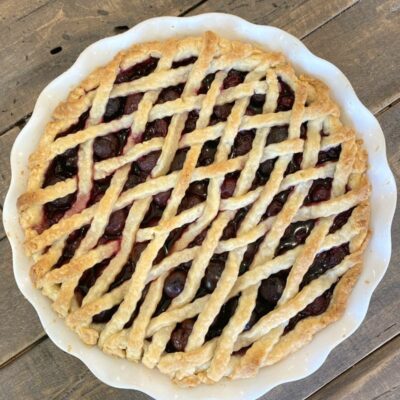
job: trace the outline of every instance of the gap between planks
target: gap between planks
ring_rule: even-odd
[[[338,18],[343,14],[348,11],[359,3],[362,0],[357,0],[352,4],[342,10],[337,14],[333,16],[330,20],[322,24],[317,27],[312,31],[306,34],[301,40],[305,40],[307,38],[313,33],[317,31],[322,28],[325,24]]]
[[[386,399],[390,400],[388,396],[393,399],[398,399],[400,395],[400,387],[397,368],[400,367],[400,354],[399,350],[400,342],[400,335],[397,335],[388,341],[383,345],[356,363],[356,364],[309,396],[306,400],[322,400],[339,399],[348,400],[357,398],[364,399],[367,395],[370,400]],[[388,372],[382,374],[384,371]]]
[[[28,352],[37,345],[44,341],[44,340],[48,339],[48,335],[44,334],[27,346],[15,354],[7,360],[0,364],[0,370],[10,364],[23,355]]]

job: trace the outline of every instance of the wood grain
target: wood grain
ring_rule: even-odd
[[[309,398],[309,400],[334,400],[338,399],[345,400],[361,399],[366,400],[398,400],[400,397],[400,383],[399,379],[400,361],[400,336],[397,337],[379,349],[369,357],[363,360],[338,378],[334,380],[321,390]]]
[[[18,399],[41,400],[45,399],[58,400],[102,399],[135,400],[147,400],[151,398],[143,393],[112,388],[100,382],[84,365],[80,360],[65,353],[56,347],[51,341],[47,339],[36,346],[28,352],[9,365],[2,369],[0,377],[0,399]]]
[[[0,86],[8,96],[0,96],[0,132],[6,132],[0,139],[0,208],[3,202],[9,179],[9,152],[25,116],[30,113],[37,95],[47,83],[67,68],[87,45],[105,36],[114,34],[117,26],[131,26],[143,19],[162,14],[175,15],[182,13],[189,15],[213,11],[231,12],[256,23],[276,25],[304,39],[306,45],[316,54],[333,62],[347,75],[363,102],[376,113],[399,97],[400,89],[398,78],[400,59],[400,42],[398,38],[400,22],[400,5],[398,0],[333,0],[328,2],[321,0],[264,1],[258,0],[221,0],[209,1],[191,10],[199,1],[185,0],[178,2],[172,0],[149,2],[120,0],[116,1],[94,1],[89,4],[81,1],[4,1],[0,2],[0,57],[3,72],[0,76]],[[2,318],[0,329],[0,364],[6,365],[0,375],[0,398],[11,399],[79,399],[127,398],[141,400],[150,398],[140,393],[110,388],[98,381],[80,361],[60,351],[45,337],[35,312],[17,289],[12,275],[10,249],[6,240],[0,240],[2,279],[0,283],[0,311]],[[390,268],[375,293],[366,319],[358,332],[334,350],[320,370],[305,380],[280,386],[261,399],[266,400],[304,399],[315,393],[311,400],[351,398],[334,396],[338,384],[348,389],[339,392],[345,397],[351,389],[357,394],[353,399],[371,400],[375,398],[388,399],[400,398],[398,391],[392,391],[393,375],[383,379],[381,375],[398,370],[398,355],[390,356],[394,343],[399,344],[396,338],[378,351],[374,351],[400,333],[400,278],[396,268],[400,261],[400,251],[395,244]],[[398,103],[378,115],[388,143],[388,155],[398,186],[400,182],[400,151],[398,129],[400,122],[400,104]],[[400,243],[400,218],[397,214],[393,227],[393,243]],[[369,376],[374,385],[360,379],[366,371],[371,371]],[[62,46],[61,52],[52,55],[49,50]],[[381,379],[384,383],[379,390],[373,391]],[[0,239],[5,236],[0,223]],[[374,372],[372,366],[385,365]],[[18,125],[10,130],[6,129],[19,121]],[[359,362],[353,369],[349,369],[355,362]],[[369,390],[361,390],[364,383]]]
[[[399,36],[400,16],[400,2],[396,0],[330,1],[320,1],[316,0],[272,3],[261,1],[248,2],[243,0],[231,2],[227,11],[259,24],[269,24],[284,29],[298,37],[302,38],[307,47],[317,55],[332,62],[346,74],[360,98],[373,112],[377,112],[391,103],[400,96],[400,84],[398,78],[400,70],[400,40],[393,39]],[[222,0],[208,2],[193,10],[190,14],[197,14],[205,12],[226,10],[226,2]],[[287,7],[274,8],[274,4],[284,3]]]
[[[116,34],[147,18],[163,15],[179,15],[194,6],[200,0],[168,0],[147,2],[138,0],[123,0],[111,1],[93,0],[89,2],[73,0],[63,1],[19,1],[8,0],[0,2],[0,15],[2,19],[0,26],[0,57],[2,68],[0,76],[0,87],[7,96],[0,96],[0,132],[4,132],[9,127],[32,111],[36,99],[42,89],[53,79],[68,68],[88,45],[102,38]],[[52,55],[51,51],[58,48],[59,52]]]
[[[5,196],[7,192],[9,185],[11,177],[10,158],[10,154],[12,146],[17,136],[20,131],[19,127],[15,127],[10,130],[0,137],[0,207],[2,207],[4,203]]]
[[[0,208],[0,240],[1,240],[5,237],[5,233],[4,228],[2,221],[2,211]]]
[[[318,56],[332,62],[339,67],[349,79],[362,102],[373,112],[377,112],[390,104],[400,96],[400,82],[398,78],[400,70],[400,40],[394,39],[399,37],[400,15],[400,2],[396,0],[365,0],[358,3],[308,36],[304,41],[307,47]]]
[[[37,315],[33,308],[23,296],[18,289],[15,282],[12,269],[11,250],[7,239],[0,240],[1,269],[0,290],[0,313],[1,317],[0,332],[0,366],[4,363],[44,336],[44,332]]]
[[[251,1],[243,0],[238,1],[214,0],[203,4],[191,11],[188,15],[195,15],[207,12],[222,12],[237,15],[254,23],[264,25],[271,25],[281,28],[294,35],[301,38],[309,34],[325,23],[356,3],[359,0],[332,0],[328,1],[314,0],[293,0],[273,1],[255,0]]]

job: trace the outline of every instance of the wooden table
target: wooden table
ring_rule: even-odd
[[[337,65],[349,78],[362,101],[377,117],[385,133],[390,164],[399,186],[400,172],[400,39],[400,0],[211,0],[99,1],[1,0],[0,6],[0,212],[10,179],[9,154],[13,142],[30,115],[37,97],[45,85],[71,65],[83,49],[96,40],[122,31],[147,18],[162,15],[193,15],[205,12],[218,11],[236,14],[252,22],[280,27],[302,39],[311,51]],[[400,398],[400,283],[399,216],[397,212],[393,227],[393,251],[391,264],[383,280],[373,296],[367,317],[357,332],[334,350],[320,370],[304,380],[279,386],[261,398],[270,400],[327,399],[384,400]],[[0,399],[150,399],[145,395],[137,392],[114,389],[98,381],[81,362],[58,349],[46,336],[34,310],[18,291],[13,278],[10,247],[0,224],[1,277],[0,282]]]

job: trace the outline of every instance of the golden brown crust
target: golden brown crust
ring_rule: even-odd
[[[53,306],[85,343],[98,346],[110,354],[157,367],[179,385],[190,386],[213,383],[223,378],[236,379],[255,375],[260,368],[274,364],[312,340],[313,335],[339,318],[345,310],[348,298],[361,270],[363,252],[368,240],[370,187],[367,176],[367,154],[353,130],[342,125],[338,106],[331,99],[326,84],[307,76],[297,76],[281,54],[266,52],[247,43],[229,41],[207,31],[204,36],[138,44],[118,54],[109,64],[94,71],[57,106],[36,150],[29,158],[30,174],[26,191],[18,200],[20,219],[26,238],[26,252],[35,260],[30,272],[34,285],[53,301]],[[285,288],[276,306],[249,329],[244,329],[255,307],[261,282],[286,269],[288,274]],[[54,158],[75,147],[79,148],[77,176],[43,187],[47,169]],[[122,129],[130,129],[131,133],[121,155],[95,163],[93,156],[93,140]],[[322,252],[349,242],[349,254],[339,263],[303,287],[301,283],[315,257]],[[159,316],[153,317],[162,295],[165,280],[175,267],[191,261],[184,289]],[[304,243],[280,255],[275,253],[287,228],[292,222],[315,220],[315,225]],[[226,264],[215,290],[202,298],[196,297],[211,256],[228,251]],[[101,121],[109,99],[133,94],[144,93],[136,111],[109,122]],[[148,179],[131,189],[124,190],[131,164],[153,151],[160,151],[160,156]],[[44,230],[44,204],[76,192],[75,203],[58,222]],[[196,318],[184,352],[166,353],[166,346],[177,324],[192,316]],[[288,332],[284,331],[289,321],[336,284],[328,308],[322,314],[305,318]],[[206,334],[224,303],[239,295],[238,305],[220,336],[206,342]],[[114,83],[119,72],[148,59],[150,55],[159,59],[156,69],[149,75],[130,82]],[[177,212],[190,182],[209,179],[206,201],[186,210]],[[157,227],[140,228],[154,195],[173,190]],[[121,239],[99,244],[112,212],[130,207]],[[73,294],[84,272],[106,259],[111,259],[79,305]],[[126,263],[136,242],[150,242],[140,255],[131,278],[112,290],[108,290]],[[331,199],[305,207],[304,203],[314,180],[332,179]],[[89,228],[72,258],[59,268],[55,268],[70,234],[85,226]],[[167,135],[135,144],[148,123],[164,117],[171,117]],[[251,149],[247,154],[229,158],[238,131],[256,131]],[[191,225],[175,243],[167,257],[155,263],[156,257],[171,231],[187,224]],[[296,93],[293,108],[275,113],[280,94],[280,79]],[[211,140],[219,140],[214,162],[209,166],[196,167],[203,145]],[[111,176],[111,184],[100,201],[88,207],[93,181]],[[277,159],[266,184],[253,190],[252,185],[260,163]],[[275,217],[262,218],[277,193],[293,188],[281,211]],[[225,228],[243,206],[249,209],[233,239],[222,239]],[[248,245],[261,238],[261,244],[248,270],[239,277],[239,269]],[[232,198],[222,199],[221,188],[225,175],[236,171],[240,172]],[[184,83],[181,98],[156,104],[161,89]],[[224,80],[232,68],[247,72],[244,83],[223,90]],[[209,126],[214,108],[227,103],[233,104],[228,120]],[[265,144],[272,127],[288,124],[288,138],[278,143]],[[250,99],[255,94],[267,94],[261,115],[246,115]],[[339,160],[318,165],[319,153],[341,145]],[[177,151],[188,147],[182,170],[169,173],[171,163]],[[74,134],[57,136],[76,123],[84,112],[90,113],[85,127]],[[187,116],[193,110],[198,110],[199,116],[193,132],[181,135]],[[353,208],[347,222],[333,234],[330,230],[336,215]],[[301,170],[287,175],[287,169],[295,153],[302,153]],[[118,309],[105,324],[94,323],[92,317],[114,307]],[[216,76],[206,94],[197,93],[202,81],[210,73]],[[196,56],[194,64],[172,68],[172,62]],[[207,227],[207,233],[201,245],[188,246]],[[130,327],[125,327],[135,310],[137,315]],[[300,135],[305,122],[308,128],[306,137]],[[141,300],[147,284],[148,292]]]

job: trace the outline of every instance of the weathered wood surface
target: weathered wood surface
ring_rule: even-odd
[[[143,19],[161,14],[176,15],[183,13],[188,15],[213,11],[231,12],[256,23],[276,25],[302,38],[314,53],[334,62],[345,72],[362,100],[374,112],[380,111],[399,97],[398,71],[400,63],[400,42],[395,40],[400,28],[400,3],[396,1],[364,1],[338,0],[327,2],[321,0],[291,1],[207,1],[196,7],[196,1],[142,3],[99,1],[91,2],[90,8],[82,6],[83,2],[37,1],[33,4],[26,1],[13,2],[7,0],[0,3],[0,59],[5,74],[0,76],[0,88],[7,88],[7,96],[0,96],[0,132],[6,132],[0,139],[0,209],[3,202],[9,179],[9,152],[24,117],[30,113],[39,92],[47,83],[70,65],[83,48],[102,37],[113,34],[116,26],[133,25]],[[34,310],[17,290],[11,271],[11,256],[8,242],[3,239],[0,243],[2,277],[0,288],[0,310],[3,319],[0,328],[0,337],[8,339],[0,341],[0,364],[5,365],[0,374],[0,398],[65,398],[72,399],[123,398],[145,399],[146,395],[110,388],[98,381],[81,362],[57,349],[44,334]],[[400,252],[394,244],[391,267],[373,297],[367,318],[358,332],[333,351],[328,360],[318,372],[307,379],[278,387],[262,399],[304,399],[316,392],[313,399],[333,399],[334,387],[342,377],[349,376],[347,383],[348,391],[356,386],[349,386],[353,379],[361,383],[363,367],[378,382],[382,373],[394,372],[399,358],[394,355],[383,369],[374,371],[369,359],[387,360],[384,351],[389,344],[367,357],[372,352],[397,335],[400,330],[399,297],[400,278],[396,270],[400,257]],[[400,122],[400,103],[378,115],[388,143],[388,155],[398,183],[400,175],[400,157],[398,129]],[[391,392],[360,391],[355,399],[394,398]],[[399,243],[399,217],[393,224],[393,244]],[[388,376],[382,389],[392,387],[393,378]],[[62,52],[51,56],[50,49],[63,46]],[[347,370],[359,360],[363,360],[352,369]],[[0,226],[0,239],[5,235]],[[14,129],[6,130],[18,122]],[[126,10],[138,10],[135,14]],[[10,310],[14,310],[11,320]],[[346,389],[342,394],[348,396]]]
[[[356,399],[387,400],[398,400],[400,397],[400,383],[399,379],[400,373],[400,336],[397,337],[379,349],[369,357],[363,360],[353,368],[349,370],[338,378],[330,383],[322,390],[311,396],[309,400],[327,400],[331,399],[352,400]]]
[[[3,238],[0,242],[1,268],[0,291],[0,309],[1,313],[0,336],[0,365],[4,364],[30,346],[40,338],[44,336],[43,329],[33,308],[27,300],[22,296],[17,287],[14,279],[12,267],[11,252],[10,246],[7,239]],[[0,382],[3,375],[0,372]],[[0,385],[3,386],[3,381]]]
[[[7,192],[11,177],[10,158],[10,152],[15,139],[20,131],[19,127],[16,126],[1,136],[0,143],[0,207],[1,209],[4,203],[5,196]]]
[[[263,25],[271,25],[283,29],[297,37],[302,38],[318,28],[359,1],[360,0],[332,0],[328,1],[314,0],[287,0],[275,1],[253,0],[249,1],[245,0],[236,1],[215,0],[205,2],[188,13],[188,15],[195,15],[208,12],[220,12],[233,14],[248,20],[253,23]]]
[[[396,40],[399,34],[400,18],[400,4],[398,0],[331,1],[315,1],[295,2],[296,6],[289,7],[293,2],[275,2],[274,4],[287,3],[287,8],[283,7],[276,9],[263,7],[263,1],[250,2],[254,6],[246,6],[247,1],[232,1],[233,5],[227,11],[259,24],[269,24],[284,29],[298,37],[302,38],[307,47],[317,55],[332,62],[340,68],[348,77],[360,98],[373,112],[377,112],[398,98],[400,94],[400,87],[398,77],[400,70],[400,40]],[[213,0],[205,3],[199,7],[194,9],[190,14],[214,11],[223,11],[227,9],[226,0]],[[337,15],[334,19],[331,15]]]
[[[8,0],[0,2],[0,57],[2,68],[0,79],[0,89],[8,96],[0,96],[0,133],[30,113],[41,90],[53,79],[72,65],[82,50],[92,43],[104,37],[119,33],[125,27],[134,25],[147,18],[163,15],[178,15],[186,11],[196,4],[199,0],[132,1],[128,0],[108,1],[95,0],[91,1],[44,1],[16,1]],[[52,50],[60,47],[61,51]]]

